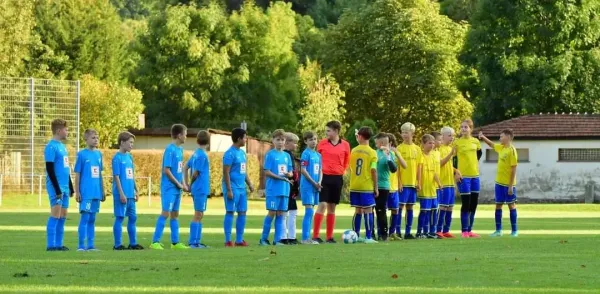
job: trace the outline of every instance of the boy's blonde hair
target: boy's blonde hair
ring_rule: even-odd
[[[281,138],[285,139],[285,131],[282,129],[275,129],[277,130],[273,131],[272,136],[273,139],[278,138],[282,137]]]
[[[67,122],[63,119],[57,118],[59,119],[54,119],[51,123],[51,129],[53,134],[56,134],[58,131],[59,130],[64,128],[67,127]]]
[[[423,145],[424,144],[425,144],[431,141],[434,141],[435,139],[432,135],[428,134],[424,134],[426,135],[423,135],[421,139]]]
[[[401,131],[404,132],[412,132],[414,133],[416,129],[415,125],[409,122],[405,122],[401,127]]]
[[[450,135],[455,134],[455,133],[454,129],[448,126],[444,126],[441,130],[441,134],[444,135]]]
[[[92,135],[98,135],[98,132],[96,130],[92,129],[86,129],[84,133],[84,140],[86,140]]]
[[[295,134],[291,132],[285,132],[284,136],[287,143],[289,141],[293,142],[297,142],[299,141],[299,137]]]
[[[474,128],[474,124],[472,120],[473,119],[468,118],[466,119],[465,119],[460,123],[467,123],[467,124],[471,130]]]

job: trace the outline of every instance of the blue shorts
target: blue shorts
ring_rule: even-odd
[[[266,209],[270,211],[288,211],[289,200],[289,196],[266,196]]]
[[[400,204],[410,204],[408,205],[416,204],[417,198],[417,193],[416,188],[412,187],[405,187],[401,193],[399,199]]]
[[[117,217],[134,217],[137,215],[136,210],[136,204],[135,199],[131,198],[128,198],[126,203],[124,204],[121,203],[119,197],[113,197],[114,199],[114,216]]]
[[[399,200],[400,196],[398,191],[392,191],[394,192],[390,192],[387,202],[387,208],[391,210],[398,210],[400,205],[399,202]]]
[[[246,212],[248,207],[247,200],[247,194],[245,188],[233,188],[233,199],[229,199],[227,196],[227,189],[223,186],[224,200],[226,212]]]
[[[441,197],[441,193],[442,193],[441,189],[437,189],[436,192],[436,198],[432,199],[433,200],[432,203],[431,209],[433,209],[435,210],[439,208],[439,201]]]
[[[302,205],[306,206],[309,205],[318,205],[319,203],[319,193],[317,190],[313,189],[305,189],[300,191],[301,199],[302,201]]]
[[[375,205],[375,200],[374,193],[372,192],[350,192],[350,205],[353,207],[363,208],[367,208],[374,207]]]
[[[207,203],[208,195],[201,194],[199,195],[192,195],[194,207],[194,210],[200,212],[205,212],[207,207]]]
[[[98,199],[87,199],[85,200],[81,200],[81,202],[79,205],[79,210],[82,214],[83,212],[90,213],[97,213],[99,212],[100,204],[100,200]]]
[[[480,191],[480,181],[479,177],[475,177],[473,178],[463,178],[458,184],[459,191],[461,195],[467,195],[473,193],[479,193]]]
[[[496,184],[495,187],[495,202],[498,204],[508,204],[513,203],[517,201],[517,196],[516,189],[513,185],[513,194],[511,195],[508,194],[509,190],[509,187],[507,186]]]
[[[419,198],[420,204],[420,210],[427,210],[425,211],[431,210],[433,205],[434,199],[435,198]]]
[[[441,199],[439,200],[439,204],[440,206],[449,207],[453,207],[455,203],[455,188],[453,187],[444,187],[442,188]]]
[[[166,194],[161,194],[161,197],[162,211],[166,211],[170,212],[175,211],[179,211],[181,199],[181,193],[164,193]]]
[[[65,209],[69,208],[69,198],[70,198],[67,192],[64,192],[62,196],[63,197],[58,198],[55,196],[49,196],[49,198],[50,206],[53,207],[57,205],[58,205]]]

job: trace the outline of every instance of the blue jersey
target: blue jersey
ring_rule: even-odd
[[[192,182],[191,187],[191,192],[193,196],[208,195],[210,192],[210,168],[209,159],[207,154],[205,150],[198,148],[187,163],[188,168],[190,168],[192,175],[197,171],[199,173],[197,178]]]
[[[308,148],[306,148],[303,152],[301,156],[301,164],[302,168],[305,168],[308,173],[313,180],[318,183],[319,182],[322,166],[322,159],[320,153],[317,152]],[[300,190],[309,189],[313,190],[315,188],[308,179],[302,174],[301,175],[300,186]]]
[[[102,162],[102,154],[97,150],[84,149],[77,154],[77,158],[75,166],[75,172],[79,174],[79,187],[82,200],[98,199],[102,199],[102,188],[101,173],[103,169]]]
[[[176,180],[180,183],[182,183],[183,175],[183,151],[182,147],[179,147],[174,144],[169,144],[165,150],[163,156],[162,168],[161,187],[161,195],[168,193],[180,193],[181,191],[167,176],[163,169],[168,167]]]
[[[224,153],[223,160],[223,166],[230,166],[230,177],[231,185],[232,189],[245,189],[246,187],[245,178],[246,180],[246,165],[247,161],[245,152],[239,148],[232,146]],[[225,185],[225,182],[223,178],[223,185]]]
[[[286,173],[292,172],[293,168],[292,160],[289,154],[283,151],[273,150],[268,151],[265,156],[264,169],[272,172],[273,174],[284,177],[287,177]],[[270,177],[266,177],[266,196],[288,196],[290,191],[290,185],[288,182]]]
[[[60,190],[63,193],[69,193],[70,166],[69,163],[68,153],[65,146],[62,142],[53,139],[48,142],[45,148],[44,153],[44,158],[45,162],[52,162],[54,167],[55,174],[57,179]],[[50,196],[56,196],[56,192],[51,182],[50,178],[47,173],[46,186],[47,191]]]
[[[118,177],[120,181],[124,195],[128,199],[135,199],[135,191],[134,168],[133,159],[131,153],[125,153],[117,152],[114,156],[112,160],[112,171],[113,175]],[[120,197],[120,195],[115,181],[113,181],[112,189],[114,197]]]

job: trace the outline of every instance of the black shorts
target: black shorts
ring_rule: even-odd
[[[324,202],[328,203],[339,204],[340,202],[343,185],[343,176],[339,175],[323,175],[322,182],[322,187],[321,191],[319,195],[319,202]]]
[[[288,209],[288,211],[292,210],[296,210],[298,209],[297,207],[297,203],[296,199],[291,196],[289,196]]]

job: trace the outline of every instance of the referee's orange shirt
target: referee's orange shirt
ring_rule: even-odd
[[[321,154],[322,158],[323,170],[323,174],[328,175],[343,175],[348,167],[350,158],[350,146],[348,142],[340,138],[339,144],[333,145],[328,139],[324,139],[320,141],[317,147],[317,151]]]

